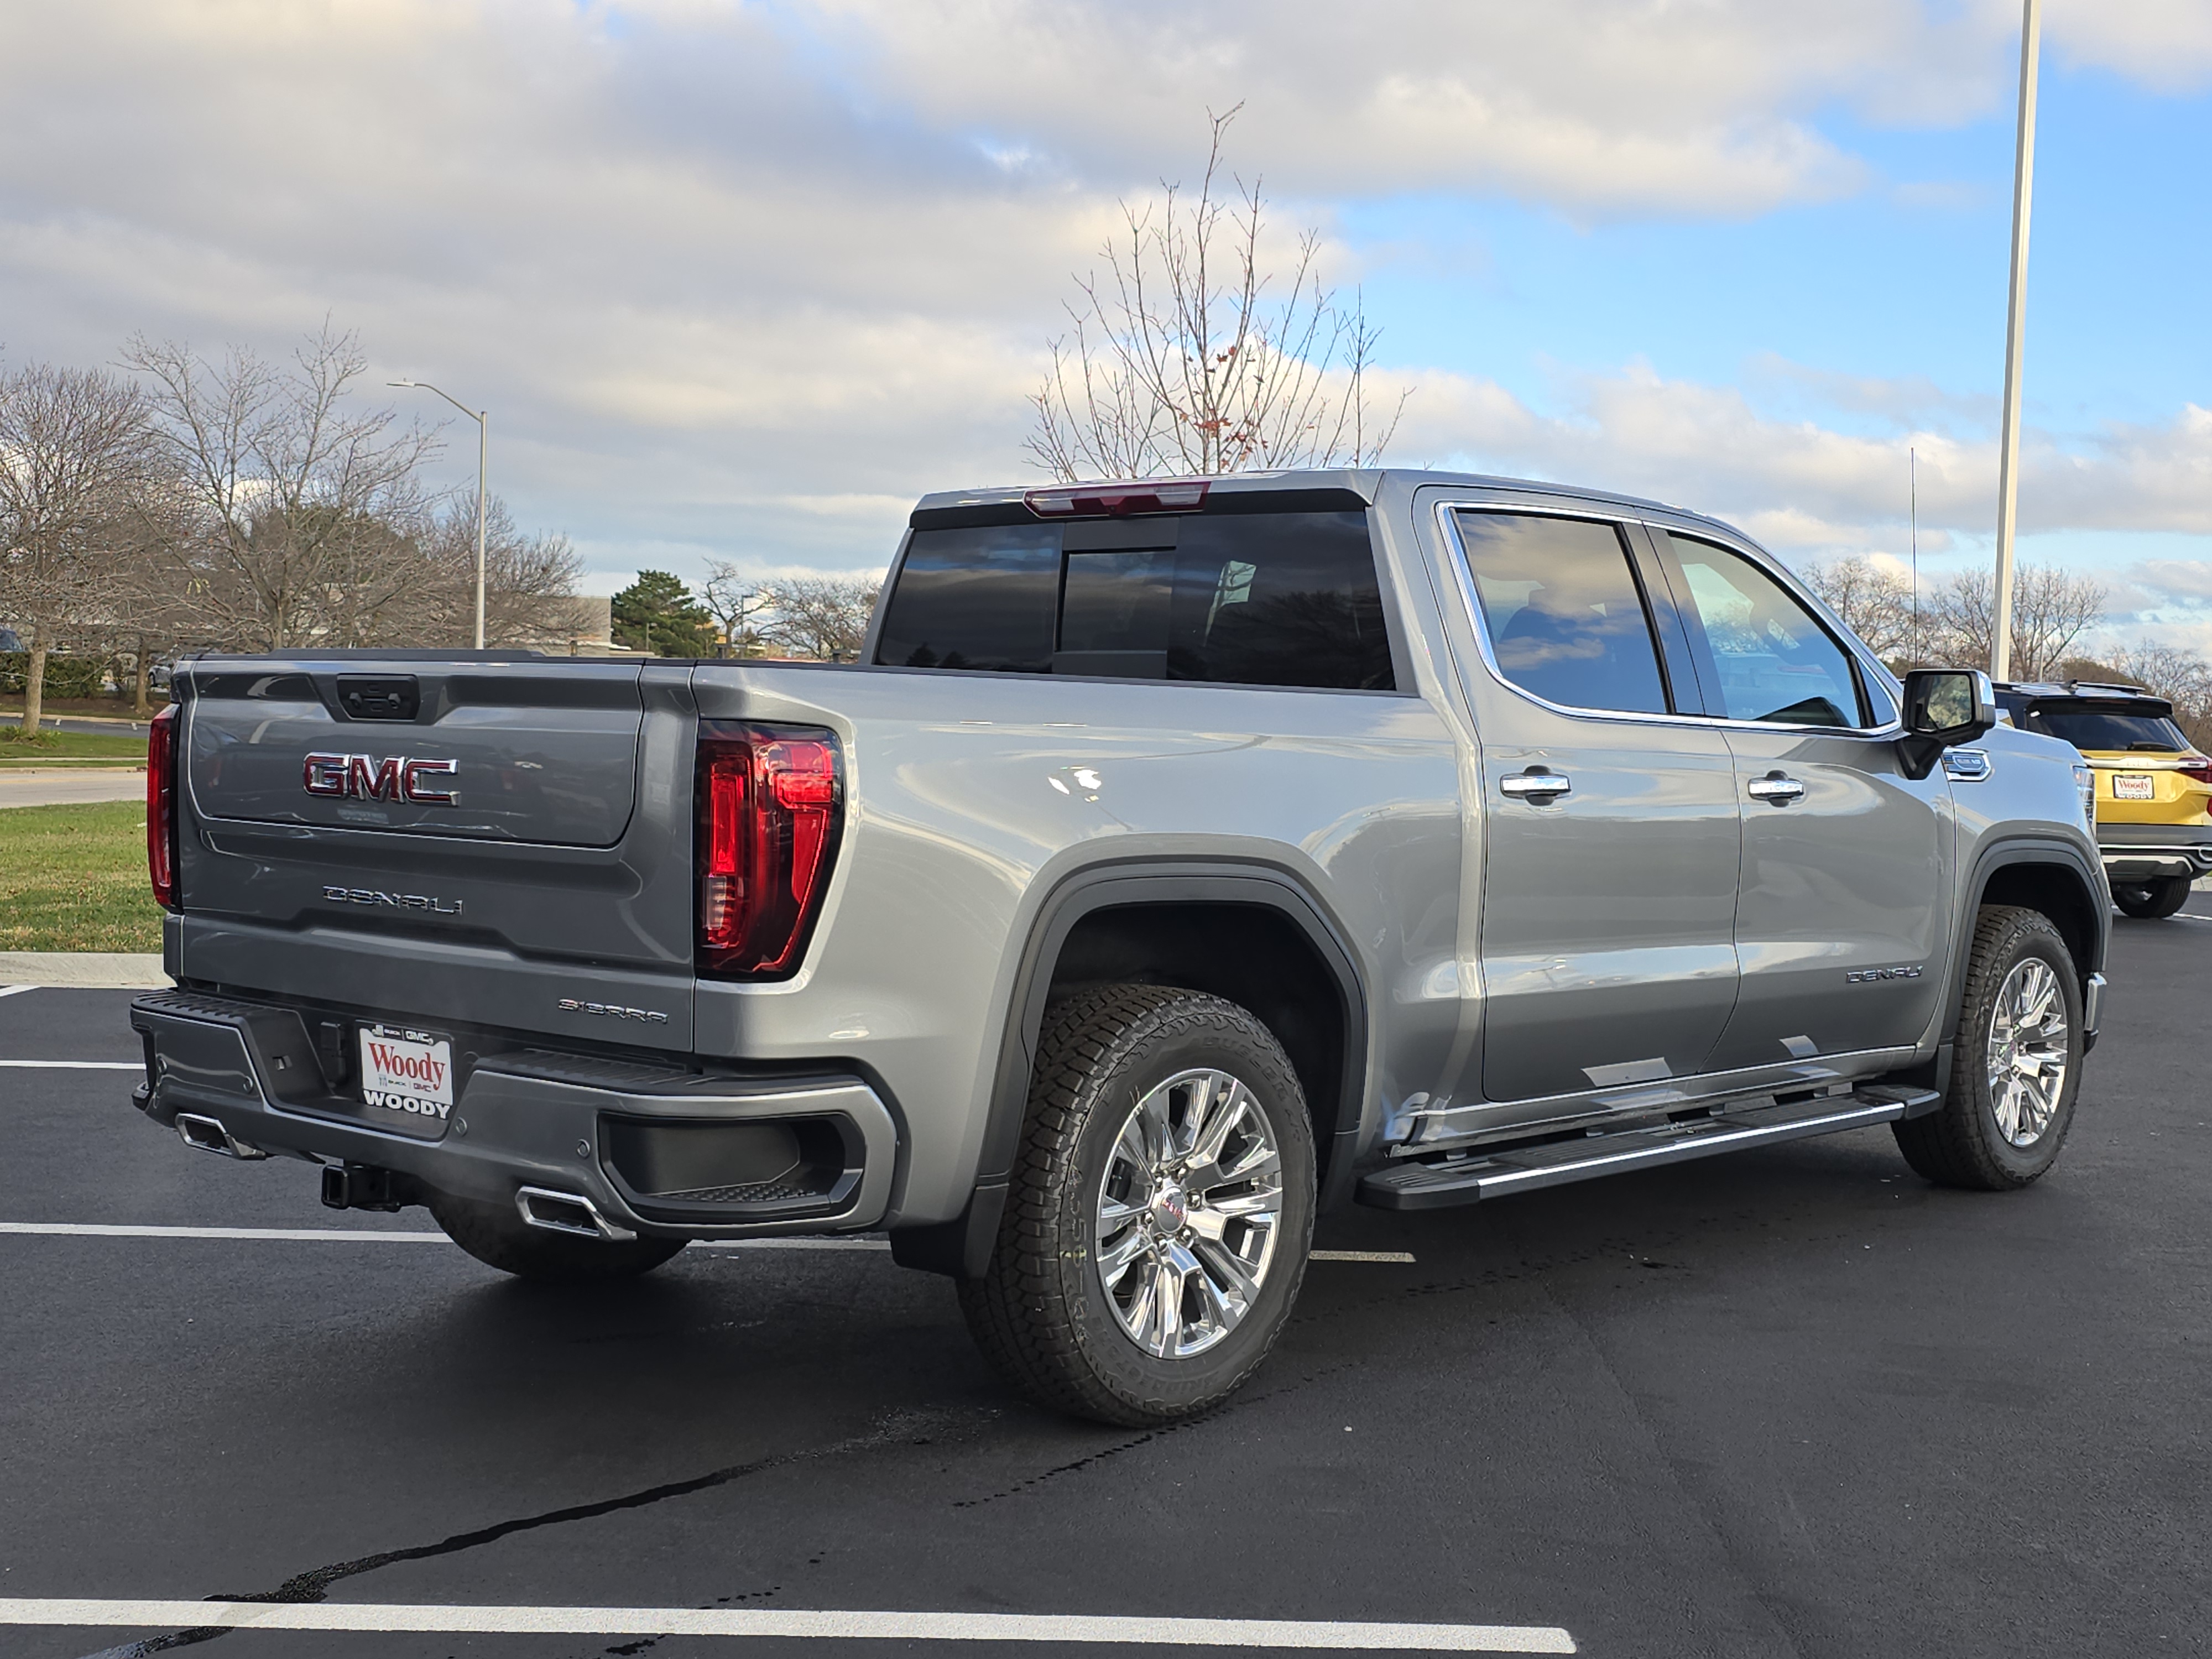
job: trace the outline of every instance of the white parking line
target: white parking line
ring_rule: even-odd
[[[1557,1626],[926,1612],[301,1603],[0,1598],[0,1625],[40,1626],[252,1628],[386,1632],[805,1638],[856,1640],[1020,1642],[1355,1650],[1571,1654],[1577,1650],[1569,1631]]]
[[[122,1062],[106,1062],[76,1060],[0,1060],[0,1068],[32,1069],[74,1069],[112,1070],[143,1073],[146,1067],[142,1060]]]
[[[34,985],[0,986],[0,998],[4,998],[32,991],[41,988]]]

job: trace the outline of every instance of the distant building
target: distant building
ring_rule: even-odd
[[[556,626],[539,630],[514,642],[553,655],[600,657],[643,656],[650,654],[614,643],[611,638],[611,599],[606,596],[580,595],[550,603],[549,610],[556,618]]]

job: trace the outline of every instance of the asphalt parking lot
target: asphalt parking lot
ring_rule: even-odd
[[[1419,1217],[1355,1211],[1326,1220],[1322,1245],[1414,1259],[1317,1262],[1293,1327],[1258,1381],[1224,1412],[1170,1432],[1121,1432],[1062,1421],[1009,1398],[970,1349],[947,1283],[897,1269],[879,1249],[697,1250],[633,1286],[580,1295],[510,1283],[422,1232],[424,1216],[331,1215],[301,1164],[240,1165],[189,1151],[130,1109],[134,1059],[123,993],[44,989],[0,996],[0,1597],[117,1601],[261,1598],[376,1624],[380,1609],[447,1609],[442,1630],[207,1630],[188,1622],[0,1627],[0,1651],[32,1659],[195,1646],[251,1656],[860,1655],[975,1651],[978,1635],[1070,1649],[1068,1616],[1442,1623],[1602,1656],[2126,1655],[2206,1652],[2212,1607],[2212,1231],[2205,971],[2212,963],[2212,895],[2197,894],[2185,920],[2118,923],[2110,1011],[2066,1157],[2038,1188],[2002,1197],[1935,1190],[1910,1175],[1881,1129]],[[827,1621],[820,1636],[559,1632],[551,1608],[697,1608],[702,1621],[793,1610],[957,1615],[936,1626]],[[1146,1637],[1266,1647],[1265,1633],[1220,1622],[1124,1631],[1095,1653]],[[307,1238],[73,1231],[100,1228],[309,1231]]]

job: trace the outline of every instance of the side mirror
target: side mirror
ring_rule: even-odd
[[[1998,721],[1993,688],[1987,674],[1977,670],[1918,669],[1905,677],[1900,752],[1906,775],[1916,780],[1927,776],[1944,749],[1974,741],[1991,730]]]

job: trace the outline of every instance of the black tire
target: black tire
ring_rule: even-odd
[[[1992,1191],[2020,1188],[2039,1178],[2055,1163],[2071,1125],[2084,1060],[2081,990],[2077,969],[2065,943],[2050,921],[2038,911],[1990,905],[1980,911],[1972,939],[1948,1089],[1942,1105],[1929,1115],[1892,1125],[1899,1146],[1911,1169],[1933,1182],[1954,1188]],[[1990,1036],[1999,1013],[2000,994],[2016,969],[2035,958],[2051,969],[2063,1007],[2065,1071],[2051,1116],[2030,1144],[2021,1146],[2003,1132],[1990,1079]]]
[[[426,1203],[441,1228],[465,1252],[489,1267],[525,1279],[554,1284],[590,1284],[636,1277],[659,1267],[682,1250],[689,1240],[643,1237],[623,1241],[596,1240],[531,1226],[523,1222],[512,1204],[503,1206],[433,1192]]]
[[[2137,919],[2161,919],[2173,915],[2184,907],[2192,889],[2190,877],[2175,877],[2148,881],[2118,884],[2112,888],[2114,904],[2127,916]]]
[[[959,1286],[960,1304],[980,1348],[1012,1384],[1042,1405],[1104,1423],[1139,1427],[1191,1417],[1220,1403],[1260,1365],[1286,1322],[1306,1267],[1315,1205],[1315,1153],[1307,1105],[1295,1073],[1272,1033],[1247,1010],[1218,998],[1171,988],[1121,984],[1088,988],[1048,1010],[1002,1224],[986,1273]],[[1180,1358],[1155,1356],[1127,1332],[1097,1261],[1101,1194],[1115,1176],[1115,1142],[1141,1101],[1181,1073],[1213,1068],[1244,1084],[1274,1141],[1281,1187],[1270,1255],[1243,1314],[1201,1350]],[[1204,1297],[1204,1288],[1187,1281],[1182,1295]]]

